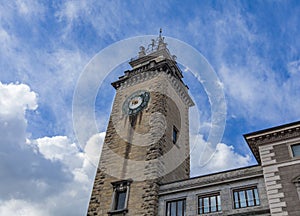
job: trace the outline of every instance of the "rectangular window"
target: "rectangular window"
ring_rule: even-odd
[[[173,132],[172,137],[174,145],[177,141],[178,137],[178,130],[174,125],[173,128]]]
[[[132,181],[133,180],[124,180],[120,181],[111,183],[113,186],[113,191],[111,209],[108,213],[108,215],[113,215],[127,212],[127,207],[129,192],[129,187]]]
[[[166,204],[166,216],[185,216],[185,207],[186,209],[185,199],[180,199],[182,200],[168,201]]]
[[[297,145],[293,145],[291,146],[292,150],[293,157],[299,157],[300,155],[300,144],[295,144]]]
[[[214,194],[204,195],[202,197],[202,195],[198,197],[198,214],[204,214],[208,213],[217,212],[221,211],[221,201],[219,192]]]
[[[260,205],[260,201],[259,199],[257,187],[255,186],[256,187],[242,188],[244,189],[233,190],[234,206],[234,208],[238,209],[239,208],[243,208],[247,207],[256,206]]]
[[[115,203],[114,210],[120,210],[125,208],[125,203],[127,191],[126,189],[123,191],[116,191],[115,199]]]

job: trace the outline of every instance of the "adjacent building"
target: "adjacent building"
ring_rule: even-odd
[[[159,215],[235,215],[239,216],[246,215],[264,215],[281,216],[285,215],[296,216],[300,216],[300,121],[244,135],[245,138],[258,162],[256,166],[242,168],[188,179],[160,185],[159,198]],[[184,209],[182,214],[177,212]]]

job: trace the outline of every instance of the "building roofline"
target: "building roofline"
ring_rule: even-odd
[[[223,184],[227,184],[232,182],[243,181],[255,178],[263,178],[263,171],[261,166],[256,165],[240,168],[229,170],[207,175],[195,177],[188,179],[171,182],[160,185],[159,196],[168,194],[177,193],[183,191],[193,190],[206,187],[211,187],[217,185]]]
[[[296,137],[300,137],[300,121],[296,121],[291,123],[290,123],[265,129],[243,135],[243,136],[250,148],[258,163],[261,164],[261,161],[259,153],[259,146],[267,144],[269,144],[277,142],[284,140],[288,140]]]
[[[294,122],[293,122],[277,126],[276,126],[269,128],[264,129],[253,132],[248,133],[243,135],[245,137],[250,137],[257,136],[272,132],[281,130],[285,128],[293,127],[297,125],[300,125],[300,121],[296,121]]]
[[[165,183],[161,184],[162,185],[166,185],[174,183],[178,183],[181,182],[195,179],[199,178],[203,178],[205,177],[217,175],[231,172],[235,171],[244,170],[242,169],[247,169],[261,166],[258,164],[255,165],[252,165],[244,167],[241,167],[233,169],[211,173],[203,175],[195,176],[190,178],[178,180]]]

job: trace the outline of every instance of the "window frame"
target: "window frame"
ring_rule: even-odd
[[[176,203],[176,213],[175,211],[176,216],[185,216],[186,214],[186,198],[180,198],[172,200],[167,200],[165,203],[165,215],[167,216],[171,216],[172,212],[171,207],[172,207],[170,204],[170,211],[169,213],[168,209],[169,211],[168,204],[175,203]],[[181,215],[177,214],[179,213],[178,210],[178,204],[179,202],[183,202],[183,206],[182,210]]]
[[[116,191],[115,193],[115,197],[114,201],[113,210],[121,210],[125,209],[125,205],[127,193],[127,188],[122,191]]]
[[[258,189],[257,185],[253,185],[253,186],[242,187],[238,188],[232,190],[233,204],[233,209],[239,209],[251,207],[260,206],[261,203]],[[241,192],[243,192],[245,200],[244,199],[245,205],[246,206],[242,206],[243,201],[242,203],[240,196]],[[249,194],[248,195],[248,191],[251,191],[252,196],[252,200],[248,198]],[[236,201],[236,195],[237,193],[237,197],[238,201]],[[253,205],[251,204],[253,201]],[[237,205],[238,202],[238,207]]]
[[[295,155],[294,152],[293,146],[299,146],[300,148],[300,143],[293,143],[295,144],[290,144],[289,147],[290,147],[290,151],[292,158],[300,158],[300,155]]]
[[[128,180],[123,180],[111,183],[113,187],[113,191],[111,205],[110,210],[108,213],[109,216],[116,214],[124,213],[128,212],[128,202],[130,189],[130,185],[132,182],[132,180],[130,179]],[[126,193],[124,199],[123,209],[118,207],[119,203],[119,195],[124,192]]]
[[[213,193],[201,194],[196,197],[198,198],[197,203],[198,201],[197,208],[197,214],[199,215],[203,215],[213,213],[220,213],[222,210],[222,204],[220,192],[211,192]],[[216,211],[212,210],[211,198],[214,197],[215,199],[215,204],[217,205],[213,206],[217,209],[215,210]],[[208,199],[208,210],[206,213],[205,210],[204,199]],[[201,208],[200,205],[200,201],[201,203]]]
[[[174,126],[173,125],[172,136],[172,140],[174,144],[176,144],[178,140],[179,130]]]

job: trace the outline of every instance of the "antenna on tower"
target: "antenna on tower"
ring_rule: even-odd
[[[160,39],[161,38],[162,32],[162,28],[160,28],[159,35]]]

